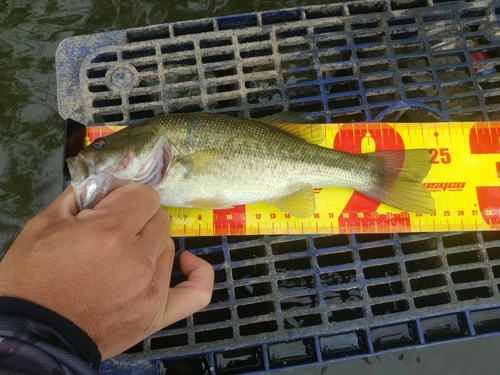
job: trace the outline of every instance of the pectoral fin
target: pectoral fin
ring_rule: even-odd
[[[220,170],[228,161],[220,150],[204,150],[196,152],[179,159],[177,162],[185,165],[187,172],[187,178],[190,175],[201,175],[214,174],[220,171]]]
[[[307,218],[314,214],[316,204],[315,199],[314,190],[310,184],[306,184],[299,190],[293,193],[270,201],[271,204],[273,204],[281,210],[286,212],[297,218]]]

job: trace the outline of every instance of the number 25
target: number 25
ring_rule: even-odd
[[[435,149],[437,148],[433,148],[429,149],[429,154],[432,154],[431,160],[431,164],[441,164],[439,163],[445,164],[449,164],[451,161],[451,156],[448,148],[443,148]]]

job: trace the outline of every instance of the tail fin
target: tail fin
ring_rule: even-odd
[[[379,162],[375,164],[382,165],[381,175],[385,177],[368,191],[363,191],[362,193],[378,201],[402,210],[417,213],[431,213],[435,212],[435,206],[434,201],[430,193],[422,184],[423,180],[427,175],[431,167],[431,155],[428,149],[412,149],[410,150],[382,151],[366,154],[365,155],[371,158],[376,158]]]

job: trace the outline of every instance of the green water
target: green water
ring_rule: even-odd
[[[280,1],[258,0],[252,2],[236,0],[119,1],[62,0],[0,0],[0,111],[2,115],[0,121],[0,258],[5,252],[28,219],[42,210],[62,191],[62,166],[64,123],[58,113],[56,91],[55,53],[58,45],[65,38],[74,36],[185,20],[324,3],[320,0],[298,0]]]

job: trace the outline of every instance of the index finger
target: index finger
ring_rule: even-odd
[[[80,218],[92,217],[92,219],[100,221],[103,226],[109,226],[119,222],[121,228],[125,231],[135,234],[139,234],[145,225],[157,212],[160,205],[160,198],[158,192],[151,187],[143,184],[134,183],[130,183],[114,190],[103,199],[92,209],[87,209],[80,212],[77,216]]]

